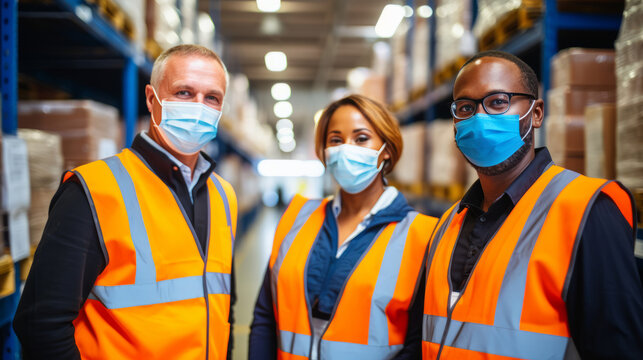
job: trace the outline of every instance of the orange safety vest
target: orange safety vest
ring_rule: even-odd
[[[319,349],[319,359],[389,359],[402,348],[406,337],[409,307],[415,295],[425,256],[429,239],[438,219],[410,211],[402,221],[390,223],[383,228],[359,261],[348,278],[321,341]],[[307,359],[310,355],[312,345],[311,318],[311,307],[306,295],[306,272],[309,254],[325,219],[327,200],[309,200],[299,196],[295,196],[278,225],[269,264],[271,275],[271,290],[278,332],[278,359]]]
[[[209,197],[209,215],[207,251],[204,255],[193,228],[176,196],[135,152],[125,149],[118,155],[81,166],[65,174],[64,181],[68,181],[74,174],[80,181],[89,201],[107,264],[97,279],[91,293],[74,321],[76,344],[83,359],[226,359],[230,326],[228,320],[229,314],[233,241],[236,230],[237,202],[232,186],[213,173],[207,182]]]
[[[423,326],[423,359],[558,359],[577,358],[578,354],[570,338],[565,300],[579,242],[590,210],[599,193],[605,193],[613,200],[629,223],[633,225],[634,208],[631,196],[618,182],[590,178],[557,166],[550,166],[535,182],[522,197],[484,249],[471,274],[454,305],[450,306],[451,287],[450,272],[451,258],[468,209],[457,212],[458,203],[444,214],[431,241],[428,259]]]

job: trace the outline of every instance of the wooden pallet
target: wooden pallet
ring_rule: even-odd
[[[435,86],[445,83],[455,77],[458,73],[463,64],[466,62],[467,58],[468,57],[460,56],[458,58],[443,67],[435,72],[433,78]]]
[[[125,12],[112,0],[87,0],[87,2],[95,5],[101,15],[111,23],[114,27],[125,35],[131,40],[134,39],[136,32],[133,22]]]
[[[37,246],[38,245],[32,245],[30,249],[30,256],[24,259],[19,262],[20,270],[20,277],[21,281],[26,281],[28,274],[33,263],[34,256]]]
[[[485,32],[479,39],[479,50],[484,51],[496,48],[502,45],[518,33],[527,29],[533,26],[535,21],[542,15],[542,6],[536,3],[532,6],[525,3],[519,8],[513,10],[506,14],[490,29]]]
[[[5,254],[0,256],[0,298],[10,295],[14,293],[16,289],[15,269],[12,258],[9,254]]]

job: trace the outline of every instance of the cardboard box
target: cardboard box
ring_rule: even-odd
[[[547,100],[548,114],[553,115],[584,115],[586,106],[599,103],[614,103],[616,100],[616,95],[615,88],[592,88],[564,86],[550,89],[547,94]]]
[[[585,143],[584,139],[585,131],[585,120],[584,116],[568,115],[550,115],[545,118],[546,138],[547,146],[552,156],[556,153],[560,156],[557,160],[561,160],[564,156],[573,154],[577,156],[585,152]]]
[[[454,133],[453,121],[448,119],[437,119],[427,125],[427,143],[429,160],[426,173],[426,177],[429,184],[446,186],[456,184],[463,184],[468,183],[469,179],[466,168],[468,165],[466,160],[457,147],[455,142]]]
[[[585,174],[592,177],[615,179],[616,175],[615,165],[616,139],[616,109],[615,104],[596,104],[587,107],[585,113]]]
[[[616,83],[615,66],[615,50],[601,49],[570,48],[562,50],[553,57],[551,66],[552,74],[552,88],[568,85],[577,86],[583,86],[614,87]]]
[[[72,161],[76,163],[81,160],[85,163],[114,155],[122,145],[122,136],[119,122],[118,111],[114,107],[88,100],[69,100],[67,101],[21,101],[18,106],[19,117],[18,121],[21,128],[26,128],[44,130],[61,136],[62,142],[62,150],[65,163]]]
[[[401,131],[404,145],[402,155],[393,171],[393,175],[396,181],[402,184],[414,185],[422,183],[425,171],[425,159],[426,149],[425,151],[426,123],[420,122],[402,127]]]
[[[118,110],[111,106],[89,100],[57,100],[53,101],[19,101],[18,106],[18,124],[20,128],[27,128],[43,130],[59,134],[63,137],[85,135],[112,138],[116,139],[118,135],[118,121],[119,117]]]

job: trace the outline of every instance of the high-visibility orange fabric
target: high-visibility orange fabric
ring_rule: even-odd
[[[387,269],[380,269],[384,254],[398,223],[391,223],[385,227],[359,262],[347,281],[335,311],[322,338],[325,341],[369,345],[369,324],[371,320],[371,302],[379,272]],[[326,198],[317,207],[308,218],[288,249],[276,279],[276,300],[273,292],[273,301],[278,332],[284,331],[311,336],[310,314],[305,293],[305,270],[310,252],[325,219]],[[388,338],[390,346],[403,344],[406,337],[408,318],[408,310],[411,304],[422,267],[428,241],[438,219],[418,214],[410,225],[404,245],[402,259],[393,294],[385,309],[388,326]],[[272,271],[282,246],[282,242],[289,232],[307,199],[296,195],[284,214],[277,228],[269,265]],[[306,359],[308,356],[296,355],[279,350],[278,359]]]
[[[538,334],[544,334],[566,338],[570,337],[564,296],[568,274],[572,271],[576,241],[581,237],[585,219],[597,195],[601,191],[612,198],[628,221],[633,224],[633,207],[630,195],[618,183],[577,175],[562,189],[549,208],[531,253],[519,262],[528,261],[524,290],[524,294],[513,294],[522,301],[518,330]],[[450,296],[450,266],[453,252],[468,209],[457,213],[458,203],[444,214],[437,229],[443,225],[449,217],[454,216],[441,238],[436,238],[441,230],[436,230],[429,246],[435,250],[428,267],[424,309],[425,318],[430,317],[448,318],[451,322],[479,324],[493,327],[496,320],[507,314],[496,314],[507,309],[497,307],[503,281],[511,270],[508,266],[526,223],[534,207],[539,205],[538,200],[554,177],[564,171],[563,167],[551,166],[536,181],[518,202],[494,236],[489,240],[451,312],[448,311]],[[423,359],[434,359],[440,351],[440,359],[507,359],[512,357],[502,356],[439,344],[423,338]]]
[[[109,308],[96,298],[88,298],[74,323],[76,343],[83,359],[226,359],[230,326],[229,322],[230,294],[208,294],[204,287],[201,297],[136,306]],[[179,279],[195,277],[203,279],[206,273],[231,274],[233,237],[236,230],[236,195],[229,184],[216,175],[222,187],[222,194],[210,178],[207,183],[209,198],[209,236],[207,252],[201,256],[199,240],[194,237],[191,223],[184,215],[172,192],[135,153],[126,149],[117,156],[132,181],[148,239],[158,284]],[[104,160],[84,165],[65,175],[65,181],[75,174],[85,188],[108,259],[107,265],[94,283],[99,287],[119,287],[135,284],[138,264],[130,228],[124,196],[114,175]],[[227,216],[223,196],[227,199],[231,220]]]

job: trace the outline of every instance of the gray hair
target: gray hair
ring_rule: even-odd
[[[221,65],[225,73],[226,85],[226,90],[229,83],[229,75],[225,65],[219,56],[213,51],[201,45],[189,44],[184,44],[175,46],[164,51],[154,62],[151,74],[150,84],[156,89],[158,89],[158,85],[163,74],[165,65],[170,57],[175,55],[180,56],[198,56],[213,59]]]

